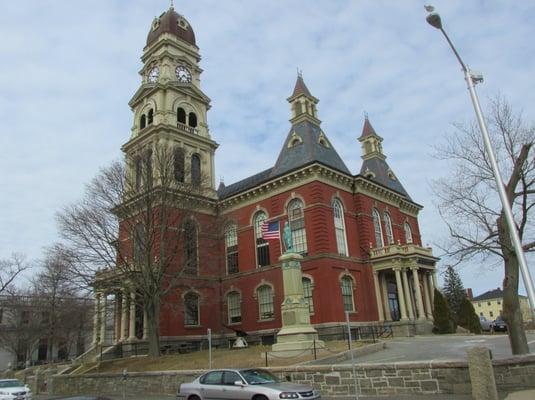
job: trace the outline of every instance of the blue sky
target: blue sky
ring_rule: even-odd
[[[425,207],[419,218],[424,244],[432,245],[447,234],[437,213],[430,188],[430,181],[448,173],[448,165],[433,158],[433,149],[452,128],[451,122],[472,120],[474,114],[460,68],[440,33],[425,23],[424,1],[259,1],[176,1],[174,6],[193,26],[202,57],[202,89],[213,100],[208,119],[211,135],[221,145],[216,154],[216,175],[228,184],[272,166],[289,128],[289,106],[286,100],[293,90],[297,68],[301,69],[308,88],[320,100],[318,110],[323,129],[352,172],[359,172],[361,151],[358,139],[366,111],[376,131],[382,136],[387,160],[413,199]],[[140,85],[141,53],[153,18],[168,8],[169,1],[56,0],[15,2],[3,0],[0,16],[0,116],[1,124],[0,144],[3,154],[0,160],[0,259],[17,250],[39,259],[43,247],[57,240],[54,215],[63,206],[81,197],[85,183],[102,167],[121,156],[120,146],[128,140],[133,119],[127,103]],[[434,1],[446,28],[466,63],[484,73],[485,83],[477,88],[483,104],[493,95],[501,92],[528,120],[535,121],[533,81],[535,66],[535,2],[455,1]],[[465,286],[474,288],[475,294],[501,286],[502,269],[468,264],[460,269]]]

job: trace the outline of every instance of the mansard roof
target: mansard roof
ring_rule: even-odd
[[[379,157],[376,157],[364,160],[361,169],[360,174],[368,179],[396,192],[404,196],[411,201],[412,200],[408,193],[389,166],[385,160]]]

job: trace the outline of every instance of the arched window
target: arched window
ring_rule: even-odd
[[[140,158],[139,156],[135,158],[135,190],[138,191],[141,189],[142,179],[142,175],[143,169],[141,156]]]
[[[145,226],[141,223],[135,224],[133,235],[133,258],[135,266],[140,266],[145,260],[145,253],[146,235]]]
[[[295,115],[297,116],[301,114],[302,114],[303,110],[302,112],[302,107],[301,103],[297,101],[297,102],[293,103],[295,104]]]
[[[353,280],[348,276],[344,276],[341,280],[341,288],[343,301],[344,311],[348,311],[351,312],[355,310],[354,304],[353,291]]]
[[[263,222],[267,220],[267,216],[264,212],[260,211],[255,215],[254,220],[254,227],[255,241],[257,261],[257,266],[260,267],[265,266],[270,264],[269,251],[269,242],[262,237],[262,226]]]
[[[303,277],[302,280],[304,299],[308,304],[310,314],[314,313],[314,308],[312,292],[312,283],[311,279],[307,277]]]
[[[189,126],[194,128],[197,127],[197,117],[195,113],[191,112],[190,112],[188,116],[188,124]]]
[[[193,154],[191,158],[191,182],[193,186],[200,186],[201,182],[201,163],[200,158],[198,154]]]
[[[146,171],[145,173],[146,177],[146,182],[147,188],[151,188],[153,183],[153,175],[152,154],[152,150],[151,152],[150,150],[146,152],[145,159],[145,165]]]
[[[186,124],[186,113],[184,109],[180,107],[177,110],[177,122],[184,124]]]
[[[184,150],[181,148],[177,148],[174,152],[174,176],[176,181],[179,182],[184,182],[184,163],[185,159],[184,154]]]
[[[384,247],[384,244],[382,230],[380,216],[379,212],[374,208],[372,211],[372,216],[374,228],[376,244],[376,247]]]
[[[148,113],[148,120],[147,122],[149,125],[153,123],[153,117],[154,113],[153,109],[150,109]]]
[[[259,319],[262,320],[271,319],[274,317],[273,296],[273,291],[270,285],[264,285],[259,287],[257,291],[259,311]]]
[[[227,270],[228,274],[231,274],[239,272],[238,263],[238,247],[237,226],[234,224],[232,224],[227,226],[225,233],[226,256],[227,262]]]
[[[387,242],[388,244],[392,244],[394,243],[394,239],[392,227],[391,218],[388,212],[385,212],[383,217],[385,227]]]
[[[190,292],[185,295],[184,300],[184,324],[187,326],[196,326],[200,325],[199,320],[199,297],[197,294]]]
[[[345,229],[344,212],[342,204],[339,199],[334,199],[333,204],[334,223],[335,229],[337,248],[338,254],[344,256],[348,255],[347,249],[347,245]]]
[[[405,222],[404,224],[405,238],[407,244],[409,244],[413,243],[412,232],[412,230],[409,224],[410,223]]]
[[[191,275],[197,275],[198,271],[198,264],[197,249],[198,245],[197,228],[194,222],[188,219],[184,224],[184,273]]]
[[[146,127],[146,117],[144,113],[142,116],[141,114],[140,121],[140,129],[142,129]]]
[[[301,200],[296,198],[291,201],[288,206],[288,216],[289,224],[292,235],[293,247],[293,251],[306,254],[307,250],[307,245],[303,207],[303,204]]]
[[[242,319],[241,318],[241,297],[239,292],[233,291],[228,294],[227,298],[228,320],[228,324],[240,323]]]

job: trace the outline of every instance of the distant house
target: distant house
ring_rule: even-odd
[[[474,297],[471,301],[477,314],[484,317],[489,320],[493,320],[503,313],[503,290],[497,287],[496,289],[488,291],[478,296]],[[520,306],[524,322],[525,321],[532,321],[528,299],[526,296],[519,295]]]
[[[0,370],[11,368],[18,368],[30,365],[69,360],[85,352],[91,339],[92,322],[90,316],[91,311],[94,306],[92,300],[85,298],[63,297],[57,297],[53,299],[29,295],[9,295],[0,297]]]

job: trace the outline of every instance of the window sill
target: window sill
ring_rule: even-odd
[[[228,322],[227,326],[231,326],[240,325],[242,324],[242,321],[238,322]]]
[[[267,322],[273,321],[276,319],[274,318],[271,318],[267,319],[261,319],[257,320],[258,323]]]
[[[202,325],[184,325],[184,328],[187,329],[193,329],[202,328]]]

